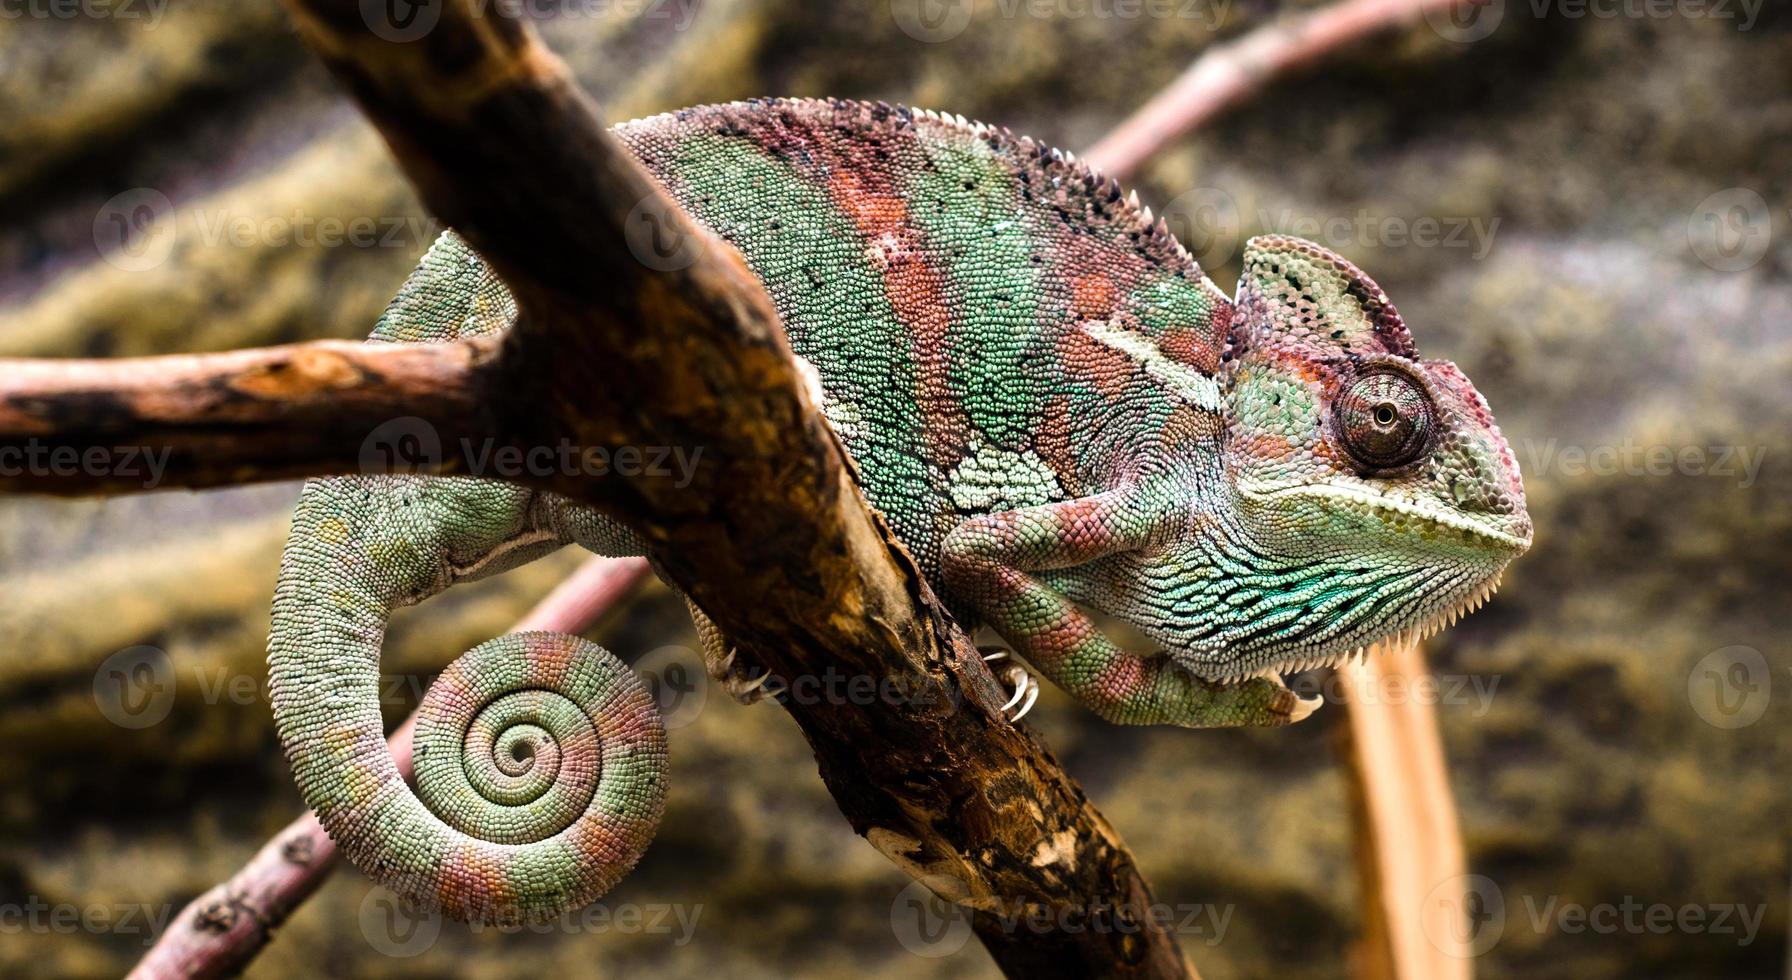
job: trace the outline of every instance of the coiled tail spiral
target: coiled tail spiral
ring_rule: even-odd
[[[269,645],[270,688],[275,721],[302,796],[350,862],[415,906],[462,920],[507,924],[547,921],[596,899],[631,869],[657,829],[666,793],[666,738],[657,707],[645,687],[625,664],[597,645],[573,636],[543,632],[512,633],[479,645],[449,665],[423,698],[414,738],[415,793],[404,781],[386,743],[380,707],[380,650],[391,609],[416,602],[456,581],[518,565],[563,543],[559,536],[543,534],[540,508],[527,492],[467,480],[314,480],[301,498],[275,598]]]
[[[665,731],[654,701],[629,668],[602,647],[566,634],[531,632],[496,637],[457,659],[430,688],[419,710],[413,753],[417,792],[429,810],[461,835],[446,848],[422,848],[420,865],[395,854],[400,871],[385,883],[402,895],[457,919],[500,922],[544,920],[597,899],[628,871],[650,843],[664,802]]]

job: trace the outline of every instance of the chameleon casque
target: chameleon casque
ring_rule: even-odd
[[[794,351],[812,366],[824,412],[858,465],[864,490],[961,621],[991,625],[1037,671],[1105,718],[1124,724],[1283,725],[1313,710],[1277,674],[1340,661],[1383,639],[1418,637],[1482,602],[1532,535],[1517,464],[1481,396],[1452,363],[1423,359],[1384,291],[1347,261],[1311,243],[1273,235],[1248,242],[1235,298],[1221,294],[1159,220],[1071,155],[959,117],[851,101],[765,100],[684,110],[618,126],[613,132],[701,225],[739,251],[773,299]],[[304,798],[355,865],[411,901],[466,920],[542,920],[593,900],[630,869],[654,832],[665,793],[665,739],[653,701],[625,665],[589,642],[555,634],[515,634],[486,642],[454,663],[426,694],[415,743],[416,793],[401,778],[386,745],[378,699],[381,642],[391,610],[574,543],[608,556],[644,553],[633,533],[597,512],[527,488],[468,478],[373,475],[310,481],[298,505],[274,600],[269,660],[276,724]],[[375,326],[373,342],[436,342],[505,329],[516,314],[509,292],[474,252],[450,232],[439,239]],[[1094,625],[1090,613],[1112,615],[1163,649],[1123,652]]]

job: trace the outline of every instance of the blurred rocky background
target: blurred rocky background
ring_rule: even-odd
[[[1395,299],[1428,355],[1456,360],[1490,399],[1524,467],[1538,539],[1494,603],[1427,647],[1443,683],[1435,696],[1470,856],[1481,977],[1780,977],[1788,974],[1792,749],[1792,20],[1784,6],[1752,0],[1493,0],[1474,23],[1422,23],[1362,45],[1267,91],[1156,157],[1133,181],[1230,290],[1243,237],[1275,230],[1317,239],[1369,270]],[[436,231],[372,134],[301,49],[273,0],[94,0],[86,6],[18,2],[0,20],[0,356],[123,356],[362,336]],[[262,697],[268,602],[295,485],[98,501],[0,500],[0,974],[109,977],[129,969],[167,915],[232,871],[300,809]],[[663,831],[641,866],[594,915],[533,935],[401,921],[361,874],[345,868],[281,930],[249,976],[994,976],[975,940],[916,920],[906,877],[851,832],[819,782],[802,737],[776,707],[740,708],[715,691],[672,734],[675,779]],[[616,119],[758,94],[863,96],[951,110],[1074,148],[1088,146],[1208,47],[1303,7],[1255,0],[984,0],[919,8],[910,1],[588,0],[538,5],[539,27]],[[1049,688],[1032,720],[1132,846],[1205,977],[1344,976],[1360,918],[1336,705],[1295,729],[1270,732],[1143,731],[1106,726]],[[401,614],[385,654],[395,721],[442,664],[511,622],[580,559],[567,553]],[[592,633],[628,660],[694,642],[679,602],[657,585]],[[128,229],[172,208],[174,232],[142,240]]]

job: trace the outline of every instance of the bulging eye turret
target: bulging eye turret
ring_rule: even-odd
[[[1367,474],[1404,468],[1422,457],[1432,447],[1437,411],[1422,384],[1397,368],[1383,365],[1358,374],[1343,385],[1332,405],[1332,419],[1337,438],[1357,466]]]

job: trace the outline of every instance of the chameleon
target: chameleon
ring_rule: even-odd
[[[1150,209],[1073,155],[964,117],[856,100],[769,99],[685,109],[613,127],[614,135],[710,237],[738,251],[773,302],[825,416],[855,464],[863,490],[957,619],[992,628],[1034,670],[1113,723],[1201,727],[1290,724],[1315,710],[1281,675],[1361,656],[1374,643],[1425,636],[1482,603],[1533,537],[1518,466],[1483,397],[1451,362],[1423,359],[1386,292],[1350,262],[1317,244],[1270,234],[1246,242],[1236,293],[1226,296]],[[616,520],[548,493],[479,478],[372,473],[309,481],[297,506],[274,598],[268,660],[275,724],[303,797],[352,863],[409,901],[464,920],[539,921],[592,901],[630,869],[651,839],[666,796],[666,739],[651,696],[617,658],[583,639],[531,632],[489,640],[455,662],[426,693],[415,738],[415,793],[387,751],[377,691],[382,636],[392,610],[575,543],[603,555],[645,555],[645,543]],[[451,231],[440,236],[374,326],[372,343],[440,342],[504,330],[517,316],[513,296],[475,251]],[[1127,651],[1104,633],[1098,615],[1123,624],[1160,650]]]

